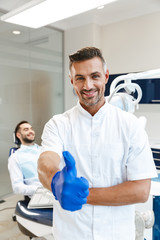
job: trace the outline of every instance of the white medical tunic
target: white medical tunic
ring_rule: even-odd
[[[42,186],[38,178],[37,167],[37,163],[39,156],[41,152],[41,147],[36,144],[30,146],[22,145],[21,145],[19,149],[9,157],[8,162],[8,168],[10,175],[13,191],[16,194],[21,194],[29,196],[33,195],[38,186]]]
[[[156,169],[152,158],[152,154],[148,143],[148,139],[144,129],[140,126],[136,117],[117,108],[106,102],[93,117],[88,112],[83,109],[79,103],[73,108],[63,114],[54,116],[45,126],[42,138],[42,151],[53,151],[59,154],[61,158],[61,168],[64,164],[62,157],[62,151],[68,151],[74,156],[76,163],[78,177],[83,176],[88,180],[91,188],[108,187],[122,183],[129,180],[137,180],[151,178],[157,176]],[[62,209],[58,201],[55,202],[53,214],[53,232],[55,240],[106,240],[135,240],[135,225],[134,227],[135,214],[134,205],[120,206],[95,206],[87,204],[83,205],[82,209],[78,211],[72,212]]]

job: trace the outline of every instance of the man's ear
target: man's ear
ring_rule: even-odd
[[[20,139],[20,135],[21,136],[19,132],[17,132],[16,135],[17,138]]]
[[[105,75],[105,83],[107,83],[109,78],[109,70],[107,68]]]
[[[72,85],[73,85],[73,80],[70,74],[69,76],[70,80]]]

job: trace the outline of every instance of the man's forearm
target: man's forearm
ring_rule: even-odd
[[[59,172],[59,167],[60,157],[56,153],[48,151],[41,154],[38,160],[38,173],[39,179],[43,186],[50,190],[51,190],[51,182],[53,177],[58,170]]]
[[[149,195],[150,187],[150,179],[145,179],[147,180],[129,181],[112,187],[104,188],[90,188],[89,191],[89,195],[87,198],[87,203],[93,205],[113,206],[117,206],[126,205],[143,202],[147,201]]]

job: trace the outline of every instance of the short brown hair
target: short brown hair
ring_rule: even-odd
[[[15,136],[15,141],[17,145],[20,145],[21,143],[20,139],[16,136],[16,135],[19,130],[21,125],[26,123],[30,123],[28,121],[24,120],[20,122],[19,122],[16,127],[14,132]]]
[[[99,57],[101,60],[103,65],[104,71],[105,73],[107,69],[106,64],[106,63],[102,55],[101,50],[95,47],[85,47],[70,55],[69,56],[70,63],[69,64],[69,69],[71,69],[71,67],[74,62],[78,62],[87,60],[91,59],[95,57]]]

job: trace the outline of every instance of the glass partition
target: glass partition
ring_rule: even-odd
[[[12,192],[8,170],[8,156],[10,147],[14,147],[13,136],[13,132],[17,123],[22,120],[26,120],[30,122],[35,130],[36,134],[36,143],[40,144],[42,131],[45,123],[55,114],[63,112],[64,108],[64,101],[63,97],[64,93],[63,84],[63,32],[50,28],[31,29],[11,24],[5,23],[0,21],[0,71],[1,75],[0,80],[0,156],[0,196],[2,196]],[[20,34],[13,34],[14,29],[20,31]]]

